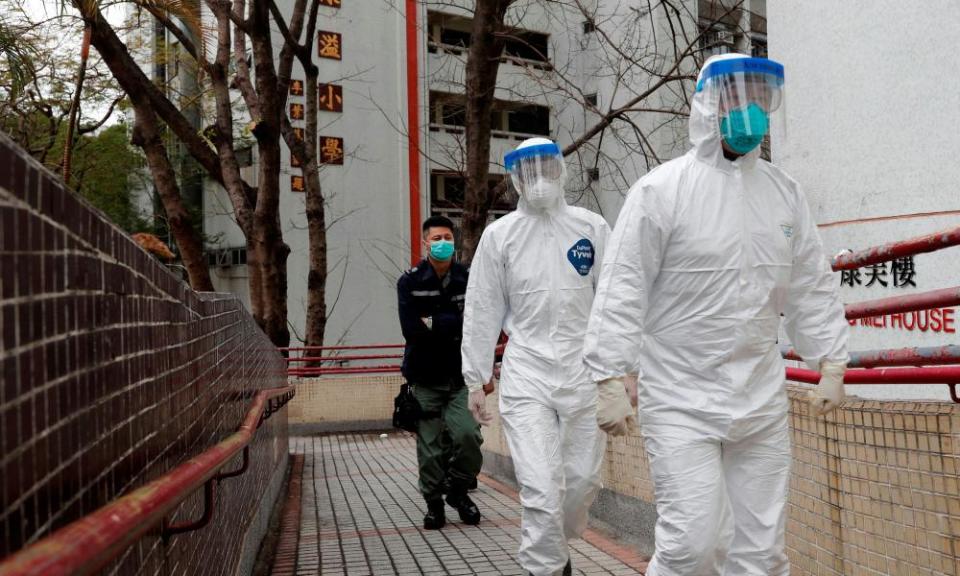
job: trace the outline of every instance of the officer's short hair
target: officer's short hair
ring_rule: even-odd
[[[443,227],[448,228],[452,233],[454,230],[454,223],[448,218],[441,215],[435,215],[426,219],[423,224],[422,230],[425,234],[431,227]]]

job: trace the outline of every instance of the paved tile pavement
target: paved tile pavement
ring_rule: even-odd
[[[290,438],[294,464],[291,488],[284,510],[281,541],[272,572],[276,575],[338,575],[342,576],[419,575],[523,575],[515,559],[519,540],[520,507],[513,490],[485,476],[472,496],[485,517],[478,527],[463,525],[452,508],[447,507],[448,525],[440,531],[422,530],[423,502],[417,487],[415,440],[405,433],[390,433],[386,439],[376,434],[346,434]],[[646,566],[637,555],[591,529],[583,538],[570,543],[575,575],[637,575]]]

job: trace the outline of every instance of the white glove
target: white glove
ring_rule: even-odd
[[[635,423],[635,414],[630,401],[625,383],[623,378],[610,378],[597,383],[598,391],[597,421],[600,428],[612,436],[622,436],[628,433],[631,420]]]
[[[482,386],[471,389],[469,393],[468,400],[468,407],[473,417],[478,424],[483,425],[489,425],[492,419],[486,408],[486,394]]]
[[[846,364],[826,361],[822,361],[820,367],[821,378],[816,388],[809,391],[808,396],[811,412],[818,416],[824,415],[838,407],[845,397],[843,380],[846,369]]]

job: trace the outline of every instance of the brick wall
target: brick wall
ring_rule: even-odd
[[[0,134],[0,482],[0,558],[96,509],[125,492],[155,478],[234,432],[248,409],[251,391],[286,385],[284,362],[237,300],[229,295],[195,293],[109,222]],[[124,574],[233,574],[237,568],[246,531],[285,469],[287,450],[286,410],[278,412],[260,428],[251,446],[251,468],[242,476],[219,483],[214,520],[207,528],[162,542],[153,530],[109,569]],[[203,491],[182,504],[174,518],[179,521],[200,517]]]
[[[394,399],[404,379],[398,375],[360,375],[350,376],[296,379],[297,395],[288,405],[291,434],[307,434],[346,430],[357,430],[389,428],[391,424]]]
[[[850,401],[826,420],[810,418],[801,392],[791,390],[791,425],[794,458],[791,482],[787,544],[794,575],[893,576],[960,575],[960,422],[960,405],[929,402]],[[651,504],[655,499],[642,437],[637,433],[627,437],[608,439],[602,478],[606,489]],[[484,428],[484,450],[502,456],[509,456],[497,413],[491,426]]]

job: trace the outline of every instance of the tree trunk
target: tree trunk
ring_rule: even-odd
[[[283,240],[279,214],[279,183],[281,171],[280,131],[281,125],[281,115],[285,114],[286,90],[281,94],[274,66],[274,57],[271,39],[271,24],[267,2],[255,1],[251,8],[251,36],[255,69],[255,83],[262,115],[254,131],[258,142],[259,156],[259,172],[257,201],[254,213],[255,243],[261,271],[263,312],[263,329],[274,344],[281,347],[289,345],[289,330],[287,324],[287,275],[286,266],[289,248]]]
[[[177,243],[184,265],[187,270],[191,287],[198,291],[210,291],[214,290],[203,254],[202,240],[194,227],[189,213],[183,204],[175,172],[170,162],[165,145],[161,137],[157,119],[152,110],[136,106],[132,143],[143,149],[171,231]]]
[[[505,42],[502,32],[505,12],[512,0],[476,0],[472,32],[466,67],[466,185],[463,217],[461,225],[462,239],[462,261],[467,264],[471,261],[495,199],[488,186],[491,127],[491,108],[493,104],[497,75]]]
[[[217,21],[217,48],[215,60],[210,67],[210,81],[216,104],[216,123],[215,146],[221,162],[224,187],[231,201],[235,218],[246,239],[249,298],[251,314],[260,327],[264,326],[262,278],[260,260],[254,239],[254,207],[256,198],[251,189],[242,179],[233,136],[233,111],[228,76],[231,54],[231,37],[232,25],[230,17],[231,5],[229,1],[210,1],[209,5]]]
[[[326,314],[325,290],[327,277],[327,244],[324,201],[321,188],[316,154],[317,146],[318,118],[317,69],[314,67],[306,73],[305,91],[306,103],[306,119],[307,157],[303,163],[306,193],[306,214],[308,230],[309,260],[306,335],[306,346],[322,346],[324,341]]]

